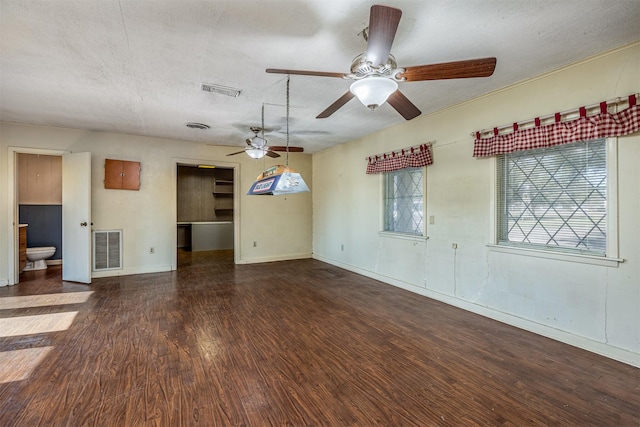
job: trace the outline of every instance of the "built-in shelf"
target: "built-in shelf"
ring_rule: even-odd
[[[228,221],[234,218],[234,169],[220,168],[200,168],[178,165],[177,181],[178,213],[177,218],[179,222]]]
[[[234,191],[234,182],[230,180],[225,180],[215,179],[214,184],[214,189],[213,193],[216,194],[230,194],[232,195]]]
[[[223,211],[225,210],[232,211],[234,206],[233,205],[234,202],[233,197],[233,193],[214,193],[214,210],[219,211]]]

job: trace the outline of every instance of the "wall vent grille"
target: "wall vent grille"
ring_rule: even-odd
[[[217,93],[232,97],[237,97],[241,94],[242,90],[235,88],[221,85],[217,84],[205,83],[204,82],[201,84],[201,88],[203,91]]]
[[[122,269],[122,230],[102,230],[102,231],[93,231],[93,270],[98,271]]]

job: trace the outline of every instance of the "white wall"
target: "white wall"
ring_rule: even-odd
[[[615,268],[492,251],[486,246],[493,241],[495,165],[494,159],[474,159],[471,132],[596,103],[640,91],[640,44],[636,44],[428,116],[422,117],[313,156],[314,189],[313,196],[314,257],[442,301],[639,366],[640,358],[640,134],[619,138],[619,255],[626,260]],[[406,240],[380,235],[382,180],[380,176],[365,174],[367,156],[434,140],[434,164],[426,169],[426,218],[434,215],[435,223],[427,226],[428,240]]]
[[[247,196],[246,192],[265,166],[282,163],[284,157],[277,159],[253,160],[243,154],[227,158],[226,153],[237,151],[237,147],[215,147],[200,143],[127,135],[5,123],[0,124],[0,239],[0,285],[11,283],[9,273],[12,208],[9,204],[9,147],[19,147],[92,153],[92,218],[95,230],[123,229],[123,270],[116,270],[105,273],[112,275],[164,271],[170,270],[175,261],[173,257],[176,232],[175,186],[177,159],[194,162],[203,162],[239,168],[239,248],[239,263],[247,263],[311,257],[312,230],[311,213],[311,193],[302,193],[285,196]],[[141,161],[141,191],[106,190],[103,185],[105,158]],[[312,190],[311,156],[307,154],[290,153],[289,164],[300,172],[308,185]],[[155,247],[155,254],[148,253],[151,247]]]

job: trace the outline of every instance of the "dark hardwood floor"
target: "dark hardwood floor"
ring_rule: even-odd
[[[186,253],[181,254],[177,272],[97,279],[91,286],[61,282],[60,267],[24,274],[18,286],[0,288],[0,368],[0,426],[157,426],[374,426],[492,426],[497,425],[640,426],[640,369],[636,368],[478,316],[314,260],[305,260],[235,266],[229,252]]]

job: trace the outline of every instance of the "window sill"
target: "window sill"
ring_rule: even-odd
[[[377,234],[382,237],[399,239],[417,241],[424,241],[428,240],[428,236],[423,236],[407,234],[390,232],[385,231],[381,231]]]
[[[492,251],[511,254],[535,257],[570,262],[597,265],[617,268],[620,263],[624,262],[624,259],[593,256],[540,250],[493,244],[488,244],[487,247]]]

